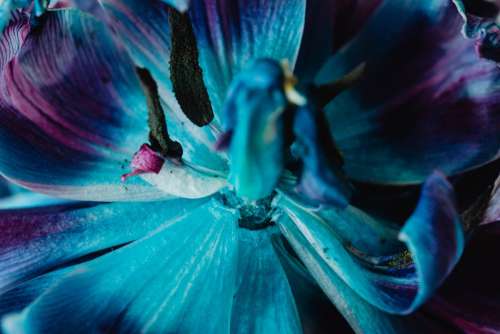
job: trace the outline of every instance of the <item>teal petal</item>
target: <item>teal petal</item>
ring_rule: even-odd
[[[302,330],[293,296],[287,278],[273,247],[271,241],[273,233],[268,230],[254,231],[239,228],[238,281],[233,304],[231,324],[231,333],[237,334],[266,333],[301,334]]]
[[[230,141],[229,145],[230,167],[229,181],[235,188],[236,193],[240,196],[254,200],[269,196],[274,189],[284,168],[285,158],[285,120],[289,111],[289,103],[284,91],[285,77],[283,70],[279,63],[272,60],[264,59],[255,62],[247,70],[243,72],[233,81],[224,109],[226,135]]]
[[[443,334],[446,329],[419,314],[404,316],[392,315],[381,310],[366,301],[339,276],[333,269],[314,249],[304,236],[291,221],[287,222],[288,217],[281,217],[282,230],[293,248],[317,282],[337,308],[349,323],[355,332],[361,334],[367,333],[374,334],[418,334],[422,333],[437,334]],[[304,276],[308,275],[302,265],[291,257],[287,257],[288,267]]]
[[[66,268],[50,272],[21,283],[0,294],[0,318],[8,314],[21,311],[52,286],[67,275],[71,271],[75,268],[71,266]]]
[[[146,237],[107,255],[79,266],[20,313],[3,318],[3,328],[6,333],[65,333],[69,330],[74,333],[116,332],[125,333],[168,333],[172,332],[193,333],[223,333],[229,331],[231,308],[233,296],[231,286],[235,285],[237,237],[235,213],[220,207],[217,201],[211,201],[183,218],[163,225]]]
[[[236,75],[250,64],[260,58],[270,58],[278,61],[286,60],[293,66],[296,60],[301,40],[304,23],[306,0],[279,0],[266,2],[255,0],[246,1],[238,0],[226,0],[222,1],[208,0],[192,0],[189,11],[196,37],[200,54],[200,62],[212,105],[214,110],[216,122],[220,123],[224,121],[221,117],[223,106],[229,86]]]
[[[102,20],[108,25],[118,41],[124,46],[136,66],[148,69],[157,83],[162,105],[164,109],[170,137],[180,143],[183,148],[183,160],[189,165],[212,172],[227,171],[227,161],[224,155],[213,148],[217,136],[220,132],[214,124],[207,126],[200,127],[192,123],[185,115],[174,94],[171,76],[172,31],[169,22],[169,13],[174,11],[161,1],[155,0],[102,0],[99,5],[92,5],[96,0],[90,0],[83,8]]]
[[[2,232],[0,239],[0,292],[7,290],[18,283],[67,265],[92,254],[118,247],[143,237],[163,224],[180,219],[196,207],[202,204],[207,200],[171,200],[159,202],[102,204],[91,206],[84,203],[78,203],[30,209],[8,210],[0,211],[0,228]]]
[[[464,235],[459,216],[455,208],[452,188],[441,174],[435,173],[429,177],[422,189],[420,200],[414,212],[399,232],[398,239],[404,243],[399,246],[406,246],[408,253],[402,250],[387,254],[387,247],[397,247],[397,240],[382,240],[380,233],[370,235],[368,227],[361,231],[366,233],[357,237],[360,231],[354,229],[358,224],[353,225],[351,231],[346,231],[345,227],[335,228],[336,221],[327,221],[319,214],[301,207],[289,200],[282,199],[281,207],[291,219],[285,219],[280,223],[287,237],[291,236],[290,231],[299,231],[306,240],[309,247],[351,288],[368,302],[386,312],[397,314],[408,314],[414,311],[431,296],[449,274],[460,258],[464,245]],[[376,247],[377,241],[381,246],[378,252],[368,252]],[[353,217],[349,219],[354,222],[360,217]],[[367,242],[359,238],[373,239]],[[388,234],[384,237],[388,239],[392,236]],[[314,277],[319,280],[325,277]]]

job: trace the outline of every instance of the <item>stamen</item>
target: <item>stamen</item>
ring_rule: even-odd
[[[122,175],[121,179],[124,183],[127,178],[144,173],[153,173],[158,174],[163,166],[164,160],[159,154],[152,150],[150,146],[146,144],[143,144],[138,151],[134,156],[131,163],[132,172]]]
[[[214,115],[206,87],[203,80],[203,73],[198,61],[199,57],[196,40],[190,20],[189,15],[185,13],[181,13],[174,9],[169,8],[169,21],[172,37],[172,48],[170,62],[170,70],[174,93],[179,104],[183,112],[189,120],[200,127],[208,124],[213,120]]]
[[[152,149],[159,153],[164,157],[181,158],[183,152],[182,147],[179,143],[170,139],[163,109],[161,105],[157,86],[155,81],[148,70],[143,68],[135,68],[138,74],[145,94],[147,99],[148,113],[148,123],[150,131],[149,138]]]

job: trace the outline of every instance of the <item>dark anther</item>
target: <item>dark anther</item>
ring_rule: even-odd
[[[331,83],[326,84],[313,87],[313,91],[316,97],[318,107],[323,108],[342,92],[348,89],[361,78],[366,68],[366,64],[362,63],[353,70],[338,80]]]
[[[188,14],[181,13],[169,7],[169,21],[172,37],[172,48],[170,62],[170,70],[174,93],[182,110],[189,120],[198,126],[203,126],[208,124],[212,121],[214,116],[211,104],[205,84],[204,85],[202,70],[198,61],[199,55],[195,37],[191,23]]]
[[[164,112],[160,102],[157,85],[150,73],[147,69],[136,67],[136,70],[141,82],[147,100],[148,112],[148,125],[150,130],[149,137],[150,143],[152,148],[163,156],[165,157],[180,158],[183,152],[182,147],[178,142],[172,140],[169,136]]]

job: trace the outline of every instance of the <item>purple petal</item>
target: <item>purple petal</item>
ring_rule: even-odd
[[[496,269],[497,261],[497,256],[500,252],[500,223],[497,222],[480,228],[475,232],[467,246],[463,257],[456,269],[436,297],[425,306],[424,310],[436,317],[451,324],[464,333],[470,334],[481,333],[500,333],[500,291],[498,287],[500,275]]]
[[[499,156],[500,138],[500,71],[494,62],[478,59],[475,54],[473,42],[464,38],[461,33],[461,19],[451,3],[430,1],[386,1],[375,13],[357,37],[331,59],[321,74],[320,81],[329,81],[343,75],[361,63],[367,63],[364,75],[356,85],[336,98],[327,108],[328,115],[334,137],[345,159],[345,171],[352,177],[358,180],[376,183],[420,183],[435,169],[440,169],[449,175],[459,173],[487,163]]]
[[[35,30],[30,30],[27,17],[23,14],[18,14],[5,31],[0,46],[0,172],[10,180],[37,191],[75,199],[104,200],[157,199],[166,196],[138,178],[125,186],[119,180],[134,153],[148,139],[147,108],[143,92],[130,59],[113,41],[105,26],[88,16],[73,10],[59,10],[46,13],[43,23]]]

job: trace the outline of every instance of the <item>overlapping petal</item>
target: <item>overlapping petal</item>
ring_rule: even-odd
[[[112,0],[103,0],[98,3],[94,0],[90,0],[84,5],[80,4],[80,8],[84,9],[105,22],[115,34],[115,38],[124,46],[137,66],[148,69],[158,84],[159,92],[166,115],[166,119],[170,137],[182,144],[184,160],[190,164],[202,167],[212,171],[223,171],[227,169],[227,162],[223,154],[217,153],[213,147],[218,131],[213,125],[201,127],[194,124],[188,119],[179,105],[174,94],[171,77],[172,30],[169,21],[169,16],[173,10],[159,0],[128,0],[124,1]]]
[[[272,232],[265,230],[257,232],[241,229],[239,230],[238,279],[232,312],[231,333],[302,333],[300,322],[291,290],[286,276],[271,242]]]
[[[196,332],[219,333],[229,331],[230,313],[233,298],[231,286],[235,285],[235,273],[237,237],[234,211],[219,207],[217,201],[211,201],[191,212],[186,218],[162,225],[145,238],[95,260],[81,265],[55,285],[19,314],[4,318],[3,327],[6,333],[16,333],[20,331],[27,333],[64,333],[69,328],[80,333],[107,331],[155,333],[164,332]]]
[[[412,334],[428,333],[435,334],[448,333],[450,328],[434,320],[419,313],[403,316],[390,314],[383,311],[369,303],[361,297],[340,278],[317,253],[315,253],[301,234],[292,232],[293,236],[289,240],[294,248],[306,265],[309,272],[316,278],[318,283],[345,318],[356,333],[393,334],[405,333]],[[292,262],[292,266],[298,271],[302,270],[300,264]],[[324,278],[318,280],[318,276]]]
[[[320,1],[308,0],[307,5],[304,33],[297,64],[296,72],[301,80],[308,81],[312,80],[317,73],[328,59],[361,30],[366,22],[383,1],[381,0],[326,0]]]
[[[189,12],[193,25],[200,53],[200,63],[202,67],[205,81],[217,120],[220,120],[223,105],[229,85],[236,74],[259,58],[269,58],[277,60],[287,60],[291,65],[295,64],[301,40],[304,23],[306,0],[292,0],[264,1],[260,0],[238,1],[192,0]]]
[[[383,224],[372,219],[371,226],[367,225],[364,229],[371,230],[376,233],[363,233],[363,238],[359,237],[359,232],[353,229],[345,231],[341,223],[338,228],[337,218],[346,219],[360,225],[356,220],[360,218],[349,214],[333,214],[337,219],[327,219],[330,213],[315,213],[302,207],[286,199],[281,205],[288,217],[282,217],[280,223],[285,237],[295,240],[302,238],[308,242],[301,247],[314,255],[307,255],[298,251],[305,264],[309,267],[308,260],[317,257],[335,274],[334,278],[328,275],[314,276],[319,282],[324,281],[341,279],[351,288],[368,302],[386,312],[398,314],[408,314],[414,311],[430,297],[452,270],[460,257],[464,246],[464,236],[459,216],[455,208],[451,187],[440,174],[436,173],[430,176],[423,187],[421,197],[416,209],[397,236],[401,243],[398,250],[397,239],[391,239],[391,233],[381,234],[381,228],[372,225]]]
[[[461,36],[461,19],[450,1],[433,0],[429,1],[384,1],[356,37],[331,59],[318,78],[319,81],[329,81],[343,75],[361,63],[366,63],[365,73],[358,83],[335,99],[327,109],[333,135],[344,156],[346,172],[355,179],[374,183],[417,183],[423,181],[430,172],[437,168],[448,174],[455,174],[489,162],[499,156],[500,138],[500,71],[494,62],[478,59],[475,53],[473,42]]]
[[[101,204],[91,206],[80,203],[29,209],[5,210],[0,212],[0,228],[2,232],[0,239],[0,291],[5,291],[19,282],[67,265],[82,258],[111,248],[120,246],[141,238],[163,224],[181,218],[194,208],[207,200],[172,200],[163,202]]]
[[[68,198],[96,200],[122,200],[155,199],[165,197],[164,193],[152,187],[140,179],[134,179],[125,185],[121,183],[120,178],[134,153],[148,138],[146,102],[132,63],[126,53],[115,44],[106,27],[89,16],[75,10],[60,10],[46,13],[43,23],[36,29],[31,29],[26,15],[19,12],[5,31],[0,44],[0,74],[2,78],[0,88],[0,172],[13,181],[31,189]]]

